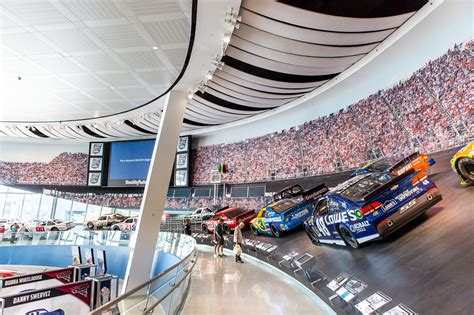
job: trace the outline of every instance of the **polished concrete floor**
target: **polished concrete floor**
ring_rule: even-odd
[[[187,315],[192,314],[200,315],[211,314],[252,314],[259,315],[270,314],[274,315],[281,314],[335,314],[332,310],[321,300],[304,289],[294,280],[285,275],[265,266],[261,263],[246,259],[244,264],[236,264],[234,258],[229,252],[228,257],[220,258],[215,258],[210,250],[200,248],[197,262],[192,274],[189,293],[181,314]]]

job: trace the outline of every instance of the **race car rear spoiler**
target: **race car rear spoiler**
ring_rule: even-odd
[[[410,169],[410,170],[394,178],[376,189],[363,197],[364,201],[367,201],[371,199],[387,189],[392,186],[396,183],[401,181],[416,172],[415,171],[414,169]]]
[[[323,183],[313,188],[303,192],[302,195],[305,201],[308,200],[312,199],[316,199],[321,196],[322,196],[328,192],[329,190],[327,186]]]
[[[416,159],[420,154],[419,152],[415,152],[403,158],[389,168],[388,169],[389,172],[393,172],[393,171],[401,166],[410,162]]]

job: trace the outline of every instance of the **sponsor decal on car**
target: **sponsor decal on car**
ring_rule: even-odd
[[[400,214],[404,213],[407,210],[416,204],[416,199],[413,200],[409,202],[409,203],[405,205],[400,208]]]
[[[350,211],[339,213],[332,214],[325,216],[316,218],[316,224],[318,229],[322,234],[326,236],[330,236],[331,234],[327,227],[327,226],[344,222],[356,221],[360,219],[357,215],[357,213],[362,214],[359,210],[348,210]]]
[[[362,221],[364,222],[360,222],[350,225],[349,229],[350,227],[351,232],[362,232],[366,231],[369,226],[370,228],[370,223],[367,221]]]
[[[290,217],[291,220],[296,219],[307,214],[309,211],[310,210],[306,209],[306,208],[301,211],[294,214]]]

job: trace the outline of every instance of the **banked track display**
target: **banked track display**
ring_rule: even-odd
[[[437,185],[443,196],[443,200],[425,212],[426,214],[416,219],[385,239],[369,243],[356,250],[342,246],[322,244],[318,246],[312,244],[302,228],[280,238],[260,236],[255,236],[249,231],[245,231],[244,238],[270,244],[276,246],[269,258],[262,254],[263,250],[257,251],[257,257],[293,275],[294,272],[278,262],[289,256],[300,257],[307,253],[314,257],[311,272],[328,276],[314,285],[316,292],[326,298],[335,293],[327,289],[327,284],[343,272],[363,282],[367,287],[358,295],[359,301],[353,305],[379,291],[391,298],[391,302],[377,310],[381,314],[401,303],[418,314],[472,314],[474,310],[472,299],[474,276],[472,269],[474,262],[474,243],[472,239],[474,232],[474,217],[473,213],[474,195],[474,187],[462,188],[457,177],[449,168],[449,160],[438,159],[437,173],[429,176]],[[346,304],[337,297],[332,300],[337,309],[345,313],[354,314],[358,313],[353,307]],[[305,278],[301,272],[297,272],[295,277],[301,279]],[[227,247],[232,248],[231,242],[226,242]]]

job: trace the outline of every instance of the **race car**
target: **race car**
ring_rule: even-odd
[[[451,166],[453,170],[457,173],[460,179],[461,186],[468,186],[474,184],[474,141],[468,144],[462,148],[455,154],[451,160]]]
[[[193,213],[189,214],[184,217],[184,221],[190,220],[192,222],[199,222],[209,220],[214,214],[215,213],[223,210],[228,208],[229,207],[213,206],[206,206],[208,207],[204,207],[196,209]]]
[[[304,224],[305,232],[314,244],[323,243],[343,245],[348,245],[354,248],[359,248],[363,243],[384,237],[411,221],[442,199],[435,183],[426,176],[423,172],[412,169],[398,176],[383,172],[375,171],[371,173],[357,175],[341,184],[319,199],[311,216]]]
[[[398,176],[412,169],[416,171],[422,171],[426,173],[428,169],[436,163],[435,160],[426,155],[416,152],[398,161],[394,159],[385,157],[376,160],[368,163],[353,172],[350,177],[353,177],[360,174],[364,174],[376,171],[388,173]]]
[[[74,228],[74,226],[75,226],[73,222],[65,222],[61,220],[57,219],[53,220],[33,221],[26,224],[25,223],[26,231],[27,232],[47,232],[52,231],[50,232],[66,231]],[[21,231],[21,227],[19,231],[20,233]]]
[[[302,225],[305,220],[310,216],[314,208],[314,200],[328,191],[327,187],[323,184],[316,187],[310,190],[306,191],[299,185],[295,185],[288,187],[277,193],[273,197],[274,201],[261,209],[256,217],[250,223],[250,227],[254,235],[264,234],[279,237],[283,234]]]
[[[108,214],[100,216],[97,220],[92,220],[87,222],[86,224],[87,228],[92,230],[95,229],[105,229],[110,228],[115,225],[122,222],[128,218],[128,217],[122,215],[118,213],[113,213],[115,214]]]
[[[229,235],[237,226],[239,221],[243,222],[245,226],[249,225],[251,220],[255,218],[256,214],[254,210],[248,210],[237,208],[230,208],[217,212],[210,220],[204,221],[201,225],[203,232],[213,232],[220,218],[224,219],[224,232]]]
[[[111,229],[116,231],[120,231],[127,232],[135,231],[138,217],[132,217],[125,220],[124,221],[113,225]]]

